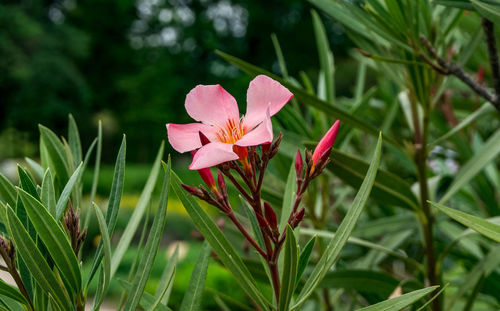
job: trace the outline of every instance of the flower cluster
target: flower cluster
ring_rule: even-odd
[[[182,185],[186,191],[216,207],[228,217],[249,242],[266,261],[270,270],[276,297],[279,297],[279,277],[277,261],[286,236],[286,230],[279,231],[277,216],[272,206],[261,199],[261,191],[266,169],[270,161],[278,152],[282,136],[281,133],[274,142],[270,117],[277,113],[293,96],[291,92],[276,81],[266,76],[260,75],[251,81],[247,93],[247,110],[244,116],[240,118],[237,104],[233,97],[219,85],[197,86],[187,95],[185,106],[189,116],[202,123],[181,124],[167,124],[168,138],[173,148],[180,152],[190,151],[193,158],[190,169],[197,170],[206,186],[195,187],[187,185]],[[329,155],[339,128],[338,120],[321,140],[313,152],[305,150],[305,162],[299,150],[296,156],[295,165],[297,188],[292,210],[288,218],[288,224],[293,228],[297,227],[305,217],[305,208],[299,208],[304,194],[311,181],[322,173],[329,161]],[[252,208],[258,221],[265,245],[259,245],[240,222],[235,215],[229,201],[226,186],[227,178]],[[215,179],[209,167],[217,168],[217,182]]]

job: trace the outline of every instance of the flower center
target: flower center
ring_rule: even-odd
[[[245,129],[242,125],[239,119],[235,121],[231,119],[226,122],[225,127],[219,128],[219,129],[216,135],[219,141],[222,142],[226,143],[233,144],[243,137],[245,134]]]

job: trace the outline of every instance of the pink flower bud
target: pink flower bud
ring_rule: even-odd
[[[213,191],[217,191],[217,189],[214,178],[210,169],[208,168],[204,168],[197,170],[202,179],[212,192]],[[191,154],[194,158],[194,156],[196,152],[194,149],[192,152],[191,150]]]
[[[318,144],[315,149],[312,157],[313,167],[320,161],[324,161],[328,157],[330,153],[338,132],[339,126],[339,120],[337,120],[329,130],[323,137]]]
[[[277,228],[277,218],[275,213],[273,209],[268,202],[264,202],[264,214],[267,221],[272,228]]]

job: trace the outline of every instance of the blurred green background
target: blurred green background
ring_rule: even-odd
[[[0,158],[37,155],[38,123],[43,124],[58,133],[66,132],[68,113],[72,113],[79,125],[84,146],[88,146],[96,134],[97,120],[102,119],[106,150],[117,150],[121,134],[125,133],[131,147],[127,155],[127,162],[151,162],[161,140],[166,139],[165,122],[191,122],[184,108],[184,96],[197,84],[221,84],[244,106],[249,78],[215,54],[214,50],[218,49],[252,62],[277,73],[279,68],[270,37],[273,32],[277,35],[287,60],[290,73],[294,74],[299,70],[312,71],[310,76],[315,76],[318,66],[317,53],[312,27],[310,11],[311,6],[302,0],[274,1],[208,0],[134,0],[80,1],[70,0],[50,1],[32,0],[12,1],[6,0],[0,6]],[[349,66],[348,62],[343,63],[350,45],[341,25],[330,19],[325,19],[337,66]],[[342,93],[349,93],[354,76],[350,79],[348,69],[337,88]],[[113,162],[114,152],[105,152],[102,161]]]

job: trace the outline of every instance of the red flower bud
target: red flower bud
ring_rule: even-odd
[[[305,209],[304,207],[300,209],[297,213],[295,217],[295,225],[297,225],[304,219],[305,213]]]
[[[303,164],[303,160],[301,155],[300,150],[297,150],[295,161],[295,168],[297,179],[298,180],[302,178]]]
[[[266,202],[264,202],[264,214],[266,219],[269,224],[273,229],[277,228],[277,218],[275,213],[272,207]]]
[[[323,137],[318,144],[315,149],[312,157],[313,167],[320,161],[324,161],[329,155],[336,138],[338,132],[339,126],[339,120],[337,120],[329,130]]]
[[[262,228],[269,227],[269,223],[259,214],[256,214],[259,225]]]
[[[271,147],[271,143],[265,143],[261,145],[262,152],[263,154],[268,153]]]
[[[202,179],[212,192],[216,192],[218,190],[217,189],[214,178],[210,169],[211,168],[205,168],[197,170]],[[196,153],[196,151],[194,150],[190,152],[193,158]]]
[[[181,186],[190,194],[202,198],[200,197],[204,196],[203,192],[199,189],[188,185],[182,184]]]
[[[202,146],[206,145],[206,144],[210,143],[210,140],[200,131],[199,130],[199,135]]]

